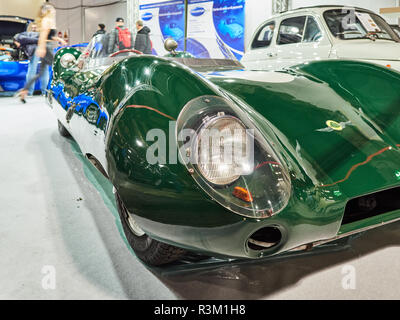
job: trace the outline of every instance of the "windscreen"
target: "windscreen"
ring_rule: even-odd
[[[343,40],[368,39],[374,40],[379,39],[400,42],[400,38],[396,35],[384,19],[374,13],[360,10],[338,9],[333,10],[329,10],[324,13],[325,20],[332,34],[336,37]]]
[[[198,55],[194,55],[188,52],[184,52],[179,50],[169,52],[164,50],[163,52],[157,52],[153,50],[153,55],[167,58],[183,64],[197,71],[222,70],[242,69],[243,67],[232,52],[221,42],[219,44],[221,52],[218,52],[214,54],[206,54],[202,52]],[[108,53],[108,47],[109,35],[97,35],[90,41],[87,47],[79,59],[80,61],[79,65],[84,69],[91,68],[107,67],[117,60],[121,60],[129,56],[137,56],[139,52],[130,52],[130,50],[125,50]],[[153,35],[150,40],[154,42],[158,40]]]

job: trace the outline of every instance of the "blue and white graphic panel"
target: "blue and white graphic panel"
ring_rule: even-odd
[[[245,15],[245,0],[188,0],[188,22],[187,20],[188,36],[187,47],[188,51],[197,57],[210,58],[227,58],[232,54],[240,60],[244,53],[244,37]]]
[[[167,1],[163,0],[162,1],[152,0],[140,0],[139,11],[141,20],[143,20],[145,25],[151,29],[150,37],[153,45],[153,54],[163,55],[167,53],[164,48],[164,40],[170,37],[176,40],[179,44],[178,51],[184,51],[185,21],[185,5],[184,0]]]

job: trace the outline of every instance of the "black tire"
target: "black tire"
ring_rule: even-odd
[[[59,120],[58,123],[58,130],[61,136],[66,137],[71,137],[70,133],[68,131]]]
[[[115,193],[116,202],[125,235],[130,245],[138,257],[139,258],[146,263],[153,266],[158,266],[167,264],[175,261],[182,257],[186,254],[186,250],[163,243],[151,238],[146,234],[139,236],[133,232],[128,219],[128,212],[119,195]]]

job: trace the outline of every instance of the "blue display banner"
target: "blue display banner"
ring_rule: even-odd
[[[139,6],[139,11],[140,17],[151,30],[151,35],[150,35],[153,45],[153,53],[162,55],[166,53],[164,46],[164,40],[171,37],[178,42],[178,50],[183,51],[184,49],[185,25],[185,4],[184,0],[178,0],[174,1],[161,1],[148,3],[144,3]]]
[[[199,58],[231,58],[233,54],[238,60],[243,56],[244,52],[245,1],[246,0],[188,0],[187,29],[187,51]],[[153,45],[153,53],[162,55],[166,53],[164,49],[163,43],[165,39],[170,37],[174,39],[178,42],[178,50],[183,52],[185,37],[185,0],[162,1],[142,0],[139,7],[140,13],[140,17],[151,30],[151,37]]]
[[[232,54],[239,59],[243,56],[244,52],[245,9],[245,0],[188,0],[188,19],[187,23],[188,33],[187,50],[194,55],[198,57],[228,58]]]

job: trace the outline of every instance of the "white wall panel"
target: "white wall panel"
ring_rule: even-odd
[[[116,2],[112,0],[51,0],[58,8],[70,8],[78,6],[78,8],[70,10],[57,10],[57,26],[58,30],[69,30],[70,34],[70,43],[73,44],[90,40],[93,33],[97,30],[97,24],[102,23],[106,24],[106,29],[109,30],[114,27],[116,17],[122,17],[126,18],[126,2],[122,2],[114,5],[95,8],[87,8],[83,11],[80,6],[82,5],[98,5]],[[85,12],[85,39],[82,39],[82,13]]]
[[[246,0],[245,29],[245,47],[246,49],[249,42],[250,42],[254,32],[260,24],[269,18],[272,14],[272,0]]]
[[[79,8],[68,10],[63,10],[57,9],[57,29],[62,31],[68,30],[70,35],[70,43],[73,44],[81,42],[82,29],[81,26],[81,9]],[[71,8],[81,5],[81,0],[52,0],[52,2],[56,7],[61,8]]]
[[[111,31],[115,26],[115,21],[117,17],[122,17],[126,20],[126,3],[121,3],[114,5],[105,7],[93,8],[85,8],[85,21],[86,26],[85,35],[86,41],[90,40],[92,36],[98,28],[98,24],[102,23],[106,25],[106,32]]]

